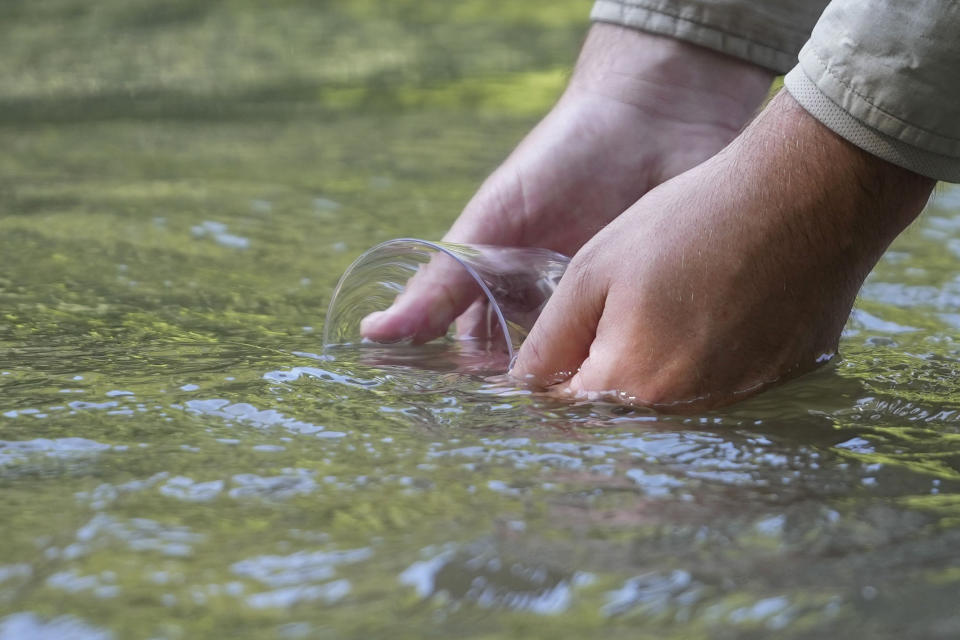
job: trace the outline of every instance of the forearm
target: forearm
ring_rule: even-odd
[[[716,181],[714,195],[732,232],[741,237],[730,245],[743,248],[737,257],[755,278],[782,279],[784,283],[809,280],[822,289],[819,299],[804,300],[789,313],[801,315],[818,308],[831,310],[833,327],[839,334],[861,283],[896,236],[917,217],[933,190],[935,181],[892,164],[862,150],[832,132],[805,111],[787,92],[781,92],[743,133],[712,162],[723,171]],[[838,307],[830,297],[845,301]]]

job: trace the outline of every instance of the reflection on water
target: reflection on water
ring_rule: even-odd
[[[400,234],[437,238],[475,186],[556,95],[588,10],[580,2],[518,4],[402,2],[391,12],[371,3],[250,5],[110,1],[90,12],[69,0],[2,7],[0,110],[0,309],[0,639],[429,637],[618,638],[776,637],[956,638],[960,633],[960,375],[960,189],[944,188],[923,218],[892,247],[868,282],[841,343],[842,358],[823,370],[724,411],[678,417],[534,395],[491,373],[503,370],[495,355],[468,341],[424,349],[363,347],[322,353],[322,316],[338,274],[366,247]]]

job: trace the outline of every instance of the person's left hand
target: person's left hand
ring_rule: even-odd
[[[596,393],[634,404],[675,411],[692,410],[728,403],[803,372],[832,357],[860,284],[892,239],[919,213],[935,182],[874,158],[835,135],[806,113],[788,94],[782,92],[744,134],[714,158],[654,189],[584,246],[574,259],[523,347],[511,375],[534,385],[590,396]]]
[[[712,156],[733,139],[765,97],[772,79],[771,72],[756,65],[689,43],[612,24],[594,23],[567,89],[556,105],[480,188],[444,237],[446,242],[545,248],[570,256],[580,249],[592,236],[653,187]],[[486,338],[486,306],[466,272],[442,259],[423,266],[390,308],[367,317],[360,327],[364,337],[377,343],[408,339],[420,344],[446,334],[449,324],[457,318],[458,335]]]

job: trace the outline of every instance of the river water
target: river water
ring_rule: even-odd
[[[960,624],[960,189],[942,187],[922,218],[896,242],[867,282],[833,365],[731,409],[697,416],[665,417],[599,404],[572,404],[535,396],[459,363],[434,361],[432,370],[321,353],[322,317],[338,275],[364,248],[394,236],[439,237],[478,183],[555,99],[586,25],[587,2],[397,1],[392,3],[109,0],[47,0],[0,6],[0,639],[355,638],[956,638]]]

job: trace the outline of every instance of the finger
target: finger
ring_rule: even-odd
[[[602,314],[606,295],[606,285],[589,275],[589,269],[582,268],[572,263],[521,348],[515,365],[510,373],[514,378],[539,386],[548,386],[569,378],[574,375],[588,355]]]
[[[608,300],[597,326],[596,332],[587,356],[581,363],[578,369],[568,380],[554,387],[554,391],[592,400],[603,398],[618,399],[636,398],[628,394],[632,387],[626,383],[632,381],[634,360],[640,355],[638,346],[629,339],[635,336],[623,336],[623,328],[630,325],[630,318],[621,313]],[[626,361],[624,357],[625,352],[630,354]]]
[[[672,406],[677,399],[697,398],[696,382],[702,377],[698,364],[685,355],[686,350],[697,342],[696,336],[684,328],[682,318],[685,311],[682,304],[671,308],[669,301],[654,305],[638,303],[636,292],[614,290],[609,292],[588,356],[569,380],[550,389],[559,393],[590,400],[601,399],[638,406],[659,407]]]
[[[470,306],[481,293],[479,287],[466,270],[454,260],[445,254],[435,254],[428,263],[422,265],[390,307],[383,311],[370,314],[361,321],[361,334],[366,338],[376,342],[393,342],[409,339],[418,344],[426,342],[446,334],[450,324]]]

